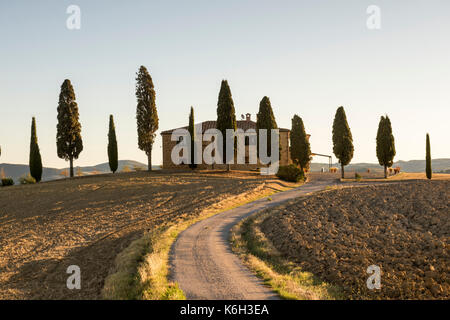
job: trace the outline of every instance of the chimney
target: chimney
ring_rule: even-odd
[[[246,115],[246,121],[251,121],[251,115],[252,114],[248,113]]]

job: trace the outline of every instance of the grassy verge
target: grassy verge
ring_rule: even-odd
[[[283,298],[286,299],[305,300],[344,299],[341,290],[337,287],[322,281],[309,272],[302,271],[295,263],[290,261],[281,255],[261,231],[259,226],[269,214],[270,210],[265,210],[242,221],[232,229],[231,239],[233,252],[239,255],[245,265]]]
[[[116,257],[114,273],[107,277],[102,293],[102,298],[115,300],[122,299],[140,300],[143,299],[185,299],[182,291],[174,284],[167,281],[168,267],[164,262],[168,260],[168,253],[172,239],[178,234],[175,226],[168,227],[164,226],[146,234],[141,238],[133,242],[123,251]]]
[[[160,227],[146,234],[132,243],[116,257],[114,269],[106,279],[102,294],[103,299],[116,300],[179,300],[186,299],[178,284],[168,280],[169,270],[169,254],[172,245],[180,233],[195,223],[219,213],[271,195],[275,193],[296,187],[300,184],[292,184],[288,187],[281,187],[277,190],[272,187],[262,185],[243,195],[227,199],[205,210],[197,217]]]

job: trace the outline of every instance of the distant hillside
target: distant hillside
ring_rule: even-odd
[[[403,172],[423,172],[425,169],[425,160],[411,160],[409,161],[398,161],[394,163],[393,167],[399,166]],[[346,170],[351,171],[362,172],[370,169],[373,171],[382,171],[383,169],[379,164],[375,163],[357,163],[353,164],[346,165]],[[432,166],[433,172],[450,172],[450,159],[432,159]],[[311,163],[311,171],[319,171],[323,168],[328,168],[328,163]],[[340,166],[337,162],[332,165],[339,168]]]
[[[28,165],[14,164],[0,164],[0,173],[3,169],[6,177],[11,177],[17,182],[20,177],[29,173],[29,169]],[[394,163],[393,167],[399,166],[403,172],[423,172],[425,167],[425,160],[411,160],[409,161],[399,161]],[[110,171],[108,162],[93,166],[77,167],[74,168],[75,174],[81,169],[82,175],[109,173]],[[68,168],[59,169],[55,168],[43,168],[43,181],[56,180],[66,177],[63,174],[64,171],[68,172]],[[373,171],[382,171],[383,169],[380,165],[373,163],[357,163],[346,166],[347,171],[365,172],[369,168]],[[443,172],[450,173],[450,159],[433,159],[432,164],[433,172]],[[119,160],[119,167],[118,171],[122,171],[126,165],[130,170],[134,170],[135,167],[143,168],[145,169],[148,165],[132,160]],[[328,163],[311,163],[311,171],[316,172],[321,170],[321,168],[328,168]],[[153,166],[153,169],[158,170],[161,166]],[[339,167],[339,163],[334,163],[333,166]]]
[[[28,165],[16,164],[0,164],[0,173],[3,169],[6,177],[11,177],[17,182],[20,177],[29,173],[29,169]],[[82,174],[82,175],[109,173],[110,171],[108,163],[103,163],[94,166],[74,167],[75,175],[80,169]],[[43,168],[43,181],[55,180],[60,179],[65,177],[63,173],[66,172],[68,173],[68,168],[59,169],[55,168]],[[123,171],[124,167],[128,166],[129,170],[134,170],[134,167],[147,168],[147,165],[141,163],[136,161],[130,160],[119,160],[119,166],[118,171]],[[161,168],[158,166],[153,166],[153,167],[156,170]]]

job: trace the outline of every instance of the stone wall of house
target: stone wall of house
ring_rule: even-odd
[[[185,167],[183,166],[179,166],[174,164],[171,159],[171,154],[172,150],[175,146],[178,143],[175,141],[171,141],[171,134],[163,134],[162,136],[163,150],[163,169],[172,169],[181,167]]]
[[[171,158],[171,154],[172,150],[177,143],[176,141],[171,141],[171,134],[162,134],[163,150],[163,169],[185,169],[189,167],[188,165],[176,165],[172,162]],[[289,148],[289,131],[281,131],[280,134],[280,165],[286,165],[291,163]],[[260,164],[258,160],[258,164],[232,164],[230,169],[239,170],[254,170],[260,167],[264,167],[265,165]],[[197,165],[197,169],[212,169],[212,165],[201,164]],[[214,167],[216,169],[225,169],[227,165],[221,165],[215,164]],[[210,142],[208,141],[203,141],[202,146],[202,152]],[[248,158],[248,146],[246,146],[246,150],[245,154],[247,160]],[[236,162],[236,156],[235,159]]]

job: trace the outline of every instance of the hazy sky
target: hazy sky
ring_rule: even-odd
[[[36,116],[39,142],[44,166],[63,167],[68,165],[56,155],[56,110],[61,83],[68,77],[74,86],[80,111],[84,149],[75,165],[90,165],[108,161],[106,149],[109,113],[115,116],[120,158],[146,161],[145,153],[138,149],[135,116],[135,74],[141,64],[147,67],[154,81],[161,130],[187,125],[190,105],[195,107],[196,122],[216,119],[217,100],[221,79],[227,79],[232,90],[237,116],[249,112],[254,119],[263,96],[269,95],[279,127],[290,128],[293,114],[301,116],[309,133],[313,152],[332,154],[331,129],[336,107],[344,105],[354,139],[355,151],[353,162],[376,162],[375,137],[380,116],[387,113],[391,119],[396,140],[397,160],[424,159],[426,131],[430,133],[433,158],[450,157],[449,131],[450,107],[450,0],[414,0],[294,1],[214,1],[102,1],[98,0],[0,1],[0,143],[2,150],[0,162],[28,163],[31,117]],[[66,28],[67,8],[71,3],[81,7],[81,30],[70,30]],[[368,5],[377,5],[381,10],[381,30],[369,30],[366,25]],[[161,139],[159,132],[152,159],[155,164],[162,163]]]

